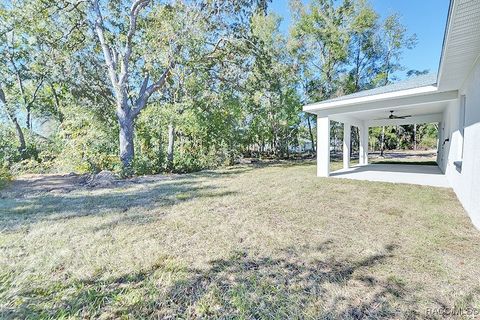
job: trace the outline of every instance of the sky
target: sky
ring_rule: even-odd
[[[404,78],[406,71],[411,69],[422,70],[428,69],[431,72],[437,73],[440,58],[449,4],[450,0],[369,0],[370,3],[377,12],[383,18],[396,12],[401,15],[401,22],[406,26],[408,34],[416,33],[418,40],[418,44],[413,50],[404,50],[402,62],[406,70],[397,74],[398,77]],[[282,32],[288,32],[291,22],[288,3],[288,0],[272,0],[270,7],[272,11],[280,15],[283,19],[281,27]],[[304,0],[306,4],[310,0]]]

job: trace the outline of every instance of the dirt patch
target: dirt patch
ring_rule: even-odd
[[[69,193],[76,190],[85,189],[90,190],[108,188],[116,188],[134,184],[145,184],[158,182],[158,181],[171,179],[177,177],[177,175],[155,175],[134,177],[129,179],[122,179],[117,175],[110,171],[102,171],[97,174],[77,174],[73,173],[65,174],[29,174],[18,177],[6,187],[0,191],[0,198],[20,198],[34,196],[47,193],[54,194],[62,194]]]
[[[85,185],[90,188],[100,188],[111,187],[120,182],[121,182],[118,176],[112,172],[104,170],[97,174],[90,175],[88,179],[87,180]]]
[[[62,175],[56,174],[44,174],[40,175],[34,174],[24,175],[17,178],[8,186],[4,189],[0,191],[0,198],[17,197],[25,197],[39,194],[40,193],[68,193],[84,185],[89,175],[79,175],[71,173],[71,174]]]

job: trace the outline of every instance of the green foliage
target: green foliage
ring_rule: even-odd
[[[13,163],[22,160],[18,149],[18,145],[15,143],[16,139],[13,129],[9,126],[1,125],[0,123],[0,163],[7,166]]]
[[[414,125],[390,126],[385,126],[384,137],[384,150],[405,149],[413,149],[415,146],[415,138],[416,140],[416,147],[419,149],[435,149],[437,146],[437,136],[438,130],[437,125],[433,124],[416,125],[416,133],[415,130]],[[382,144],[382,127],[370,128],[370,147],[374,150],[381,150]]]
[[[9,127],[4,125],[0,125],[0,167],[4,168],[14,175],[18,175],[26,172],[31,173],[44,173],[52,171],[54,168],[54,161],[58,153],[56,149],[53,141],[27,130],[25,132],[26,148],[21,152],[13,130]]]
[[[0,164],[0,189],[3,189],[12,179],[12,172],[11,174],[9,167],[4,164]]]
[[[57,169],[62,171],[89,172],[98,172],[102,170],[106,170],[119,171],[118,148],[116,141],[118,134],[118,128],[111,111],[100,106],[91,106],[88,108],[75,105],[71,107],[63,109],[64,120],[61,125],[57,135],[61,142],[62,146],[56,160]]]
[[[187,172],[233,164],[243,157],[288,158],[293,149],[314,140],[315,118],[301,112],[301,105],[377,86],[395,80],[395,73],[403,68],[399,62],[403,51],[415,45],[415,37],[409,35],[396,14],[383,20],[365,0],[345,1],[313,0],[307,6],[300,0],[292,1],[292,29],[287,35],[279,30],[281,18],[267,11],[269,0],[242,0],[238,1],[207,2],[201,7],[196,1],[166,2],[153,2],[137,16],[137,31],[133,37],[126,91],[126,104],[134,109],[145,76],[149,74],[148,85],[163,75],[172,60],[176,63],[167,74],[165,85],[151,96],[146,107],[134,119],[134,159],[131,170],[137,175],[167,172]],[[121,171],[119,139],[119,101],[98,40],[88,27],[92,14],[90,6],[81,2],[75,6],[70,1],[35,0],[22,0],[0,5],[0,138],[0,162],[14,174],[26,172],[98,172],[102,170]],[[130,23],[128,18],[131,1],[99,1],[105,23],[106,44],[119,53],[114,70],[121,75],[120,61]],[[412,148],[412,127],[389,128],[385,135],[386,148]],[[435,147],[436,128],[421,125],[417,131],[417,147]],[[371,145],[378,150],[381,141],[378,129],[372,129]],[[332,136],[337,141],[342,133],[341,126],[333,125]]]
[[[0,189],[4,188],[12,178],[12,176],[9,169],[7,167],[1,166],[0,167]]]

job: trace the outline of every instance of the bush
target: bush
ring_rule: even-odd
[[[34,159],[26,159],[19,162],[15,163],[11,165],[11,171],[13,175],[20,175],[25,173],[34,174],[40,174],[51,173],[53,164],[52,162],[41,162]]]
[[[118,144],[117,140],[118,134],[117,128],[113,122],[112,129],[101,121],[89,121],[88,113],[84,113],[85,120],[80,117],[65,120],[59,133],[58,138],[61,142],[61,150],[55,160],[55,167],[58,172],[68,172],[72,171],[82,173],[97,173],[103,170],[113,171],[118,172],[119,168],[118,149]]]
[[[418,147],[428,150],[429,149],[436,149],[437,147],[437,137],[435,136],[424,136],[419,143]]]
[[[0,166],[0,189],[4,188],[5,186],[12,178],[10,171],[9,172],[8,168],[2,166],[1,168]]]

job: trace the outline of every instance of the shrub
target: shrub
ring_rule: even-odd
[[[12,178],[11,174],[8,168],[3,166],[0,166],[0,189],[4,188],[5,186]]]

